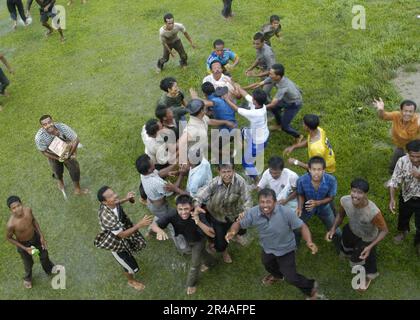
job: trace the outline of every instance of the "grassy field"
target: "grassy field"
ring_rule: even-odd
[[[351,289],[352,274],[347,262],[338,259],[331,245],[325,242],[323,226],[314,218],[310,224],[314,239],[321,249],[315,257],[304,246],[298,253],[298,269],[303,274],[317,279],[324,294],[331,299],[420,299],[420,263],[412,247],[413,232],[403,245],[396,247],[391,240],[398,220],[387,210],[388,194],[382,184],[388,179],[387,168],[391,152],[388,123],[380,122],[370,104],[373,97],[382,96],[388,110],[396,108],[402,98],[390,83],[397,67],[420,61],[418,0],[385,1],[305,0],[234,1],[234,20],[226,22],[220,15],[221,1],[197,0],[127,1],[91,0],[84,7],[77,1],[67,11],[66,43],[62,45],[57,34],[45,39],[36,6],[32,10],[34,21],[30,27],[12,32],[4,0],[0,2],[0,48],[16,71],[9,88],[11,98],[0,97],[4,109],[0,115],[0,229],[4,231],[9,214],[5,201],[8,195],[17,194],[32,208],[46,236],[52,261],[66,266],[67,290],[53,290],[38,262],[34,267],[34,288],[28,291],[22,287],[23,265],[14,247],[4,240],[0,241],[0,299],[188,299],[184,287],[189,260],[178,255],[172,242],[149,241],[147,248],[136,257],[142,269],[140,277],[148,287],[142,294],[130,289],[122,276],[121,270],[109,252],[93,247],[93,240],[98,231],[96,190],[105,183],[121,194],[138,188],[139,177],[134,166],[135,158],[145,150],[140,138],[140,128],[154,113],[155,103],[160,94],[158,83],[164,76],[174,76],[185,91],[191,86],[198,89],[205,72],[205,62],[214,39],[220,38],[241,57],[241,63],[232,75],[243,85],[251,82],[242,75],[255,56],[251,37],[273,12],[282,16],[283,41],[272,41],[277,60],[285,65],[287,75],[304,90],[304,107],[293,124],[299,127],[304,113],[318,113],[336,152],[339,197],[348,192],[351,179],[357,176],[366,177],[371,185],[370,197],[383,211],[392,234],[378,247],[380,276],[366,293],[360,294]],[[259,283],[265,272],[260,261],[260,251],[255,233],[251,233],[254,240],[247,248],[231,245],[233,265],[220,263],[201,278],[195,299],[302,299],[301,292],[286,283],[264,288]],[[80,198],[73,196],[65,203],[52,178],[46,159],[35,149],[34,140],[40,115],[47,113],[74,128],[85,147],[79,151],[83,185],[94,191],[88,196]],[[170,61],[160,76],[153,71],[157,59],[161,54],[158,31],[167,10],[184,24],[199,48],[194,51],[183,38],[189,58],[189,68],[183,72],[178,66],[178,58]],[[266,157],[280,153],[292,140],[283,133],[276,132],[271,135]],[[352,30],[352,7],[355,3],[366,6],[367,30]],[[137,202],[134,206],[126,205],[126,211],[135,221],[148,210]],[[305,150],[293,155],[306,160]],[[71,191],[69,176],[65,174],[66,184]]]

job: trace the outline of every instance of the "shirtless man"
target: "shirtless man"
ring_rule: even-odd
[[[10,209],[12,214],[7,224],[7,228],[6,239],[11,243],[17,247],[17,250],[21,256],[24,264],[25,273],[24,280],[24,286],[29,289],[32,288],[32,273],[33,259],[32,255],[37,254],[35,249],[39,250],[39,256],[42,267],[47,274],[51,275],[54,265],[50,260],[48,254],[46,241],[41,231],[38,223],[32,213],[31,208],[25,207],[23,206],[20,198],[16,196],[10,196],[7,200],[7,205]]]

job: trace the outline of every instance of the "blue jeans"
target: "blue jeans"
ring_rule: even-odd
[[[252,178],[256,178],[259,174],[259,173],[255,165],[256,158],[263,152],[267,145],[268,139],[263,143],[259,144],[255,144],[252,138],[251,131],[249,128],[244,128],[242,131],[242,135],[247,142],[242,159],[242,165],[247,175]]]
[[[326,228],[327,231],[329,231],[333,225],[335,220],[335,217],[330,204],[328,204],[323,207],[319,208],[319,207],[315,209],[318,210],[314,213],[309,213],[303,209],[300,219],[306,224],[315,214],[319,218]],[[335,246],[338,254],[340,250],[341,237],[342,233],[340,228],[337,228],[332,240]],[[295,232],[295,237],[297,245],[299,245],[301,237],[301,232]]]
[[[296,138],[300,137],[300,133],[290,125],[292,121],[302,107],[302,103],[287,103],[281,100],[278,104],[274,106],[271,110],[276,120],[277,124],[281,126],[283,131],[291,135]],[[283,115],[282,113],[283,110]]]

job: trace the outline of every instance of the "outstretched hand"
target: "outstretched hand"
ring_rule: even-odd
[[[374,99],[373,104],[378,110],[384,110],[384,103],[382,99],[380,97],[379,100]]]

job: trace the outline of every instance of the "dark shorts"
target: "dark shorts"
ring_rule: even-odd
[[[45,23],[50,19],[48,18],[53,18],[57,15],[52,12],[53,7],[52,5],[46,13],[43,9],[40,9],[40,19],[41,23]]]

